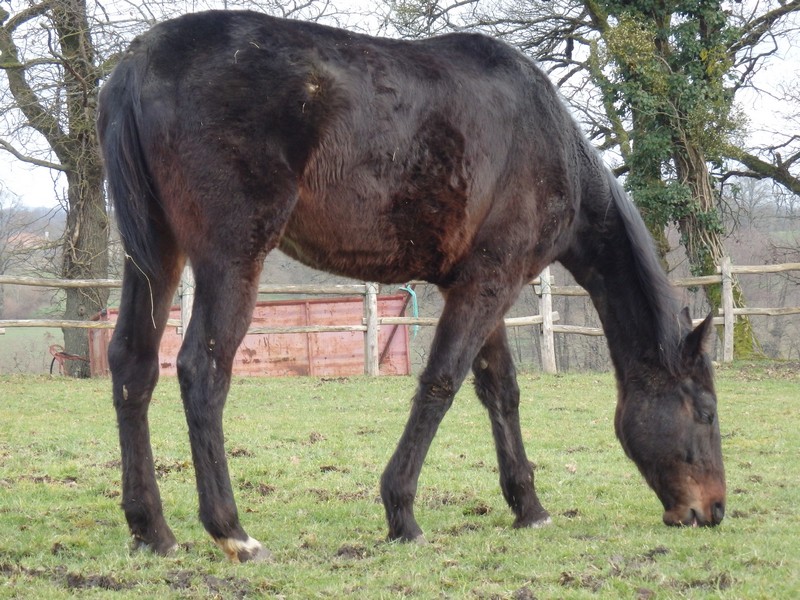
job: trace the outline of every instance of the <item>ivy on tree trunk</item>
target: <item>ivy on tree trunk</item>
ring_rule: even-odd
[[[662,254],[666,251],[663,232],[670,223],[678,226],[692,273],[696,275],[716,274],[717,265],[725,254],[722,222],[718,209],[718,194],[708,170],[708,162],[720,161],[730,137],[743,125],[733,106],[733,94],[725,86],[725,76],[732,66],[727,49],[735,32],[727,24],[719,0],[686,0],[676,3],[659,0],[637,0],[622,2],[609,0],[604,2],[587,1],[601,27],[606,49],[607,67],[614,75],[602,87],[609,104],[627,111],[631,120],[630,149],[624,157],[628,168],[628,188],[640,208]],[[749,319],[740,316],[736,323],[737,356],[751,356],[758,348]],[[716,314],[721,306],[721,285],[703,287],[712,312]],[[745,301],[740,286],[735,283],[735,306],[745,306]]]

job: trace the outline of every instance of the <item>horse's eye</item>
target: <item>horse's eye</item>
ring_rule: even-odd
[[[701,423],[706,424],[712,424],[716,416],[716,400],[713,395],[703,391],[700,395],[695,397],[694,406],[696,420]]]
[[[715,412],[708,410],[700,410],[697,414],[697,420],[702,423],[711,425],[714,421],[715,417]]]

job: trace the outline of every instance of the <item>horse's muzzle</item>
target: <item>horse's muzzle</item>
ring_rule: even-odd
[[[725,512],[725,506],[723,501],[717,501],[712,504],[705,510],[699,507],[681,507],[663,512],[663,521],[666,525],[671,526],[710,527],[716,526],[720,524],[724,518]]]

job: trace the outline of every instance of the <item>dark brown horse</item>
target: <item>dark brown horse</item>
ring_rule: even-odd
[[[163,516],[149,440],[147,410],[157,378],[159,342],[182,267],[188,258],[197,278],[193,315],[178,360],[178,374],[188,424],[203,525],[232,560],[249,560],[267,553],[240,525],[226,463],[221,422],[234,354],[249,325],[264,256],[275,247],[310,266],[351,277],[390,283],[422,278],[440,287],[446,301],[404,433],[382,477],[381,488],[391,539],[422,539],[413,511],[418,478],[429,444],[470,369],[495,437],[502,492],[516,517],[515,527],[537,527],[551,520],[535,494],[533,471],[523,448],[518,411],[519,393],[502,319],[524,285],[552,261],[561,261],[589,292],[603,322],[619,384],[615,429],[624,449],[663,503],[666,524],[716,525],[724,518],[725,486],[712,370],[703,346],[712,326],[708,318],[696,330],[675,300],[638,213],[570,118],[551,83],[529,60],[506,45],[480,35],[458,34],[415,42],[373,38],[303,22],[281,20],[250,12],[207,12],[164,22],[134,41],[100,94],[99,130],[111,194],[127,256],[119,317],[109,353],[122,454],[124,511],[136,545],[167,553],[177,543]]]

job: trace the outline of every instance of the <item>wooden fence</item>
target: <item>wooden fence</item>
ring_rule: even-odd
[[[306,295],[361,295],[364,299],[364,317],[361,323],[327,326],[270,327],[250,328],[249,333],[277,334],[286,333],[314,333],[332,331],[359,331],[364,333],[365,374],[378,375],[379,367],[378,331],[381,325],[412,325],[425,326],[436,325],[439,319],[412,317],[379,317],[377,309],[378,284],[374,283],[335,285],[263,285],[259,287],[259,294]],[[800,263],[750,266],[735,266],[726,256],[718,267],[716,275],[672,279],[672,283],[678,287],[696,287],[721,283],[723,302],[714,323],[723,327],[723,362],[732,362],[734,353],[734,326],[736,317],[740,315],[782,316],[800,314],[800,307],[760,308],[753,307],[741,308],[733,307],[733,276],[800,271]],[[592,336],[604,336],[602,329],[557,323],[560,315],[552,310],[552,296],[589,296],[581,286],[556,286],[548,268],[531,283],[540,299],[540,315],[505,318],[506,327],[540,325],[542,367],[545,372],[556,373],[554,334],[572,334]],[[0,276],[0,284],[34,286],[54,288],[119,288],[123,282],[115,279],[95,280],[65,280],[4,276]],[[0,334],[5,327],[113,328],[115,323],[104,321],[74,321],[54,319],[0,320]],[[181,321],[168,321],[168,326],[185,327],[191,315],[191,302],[193,286],[190,272],[187,268],[181,286]]]

